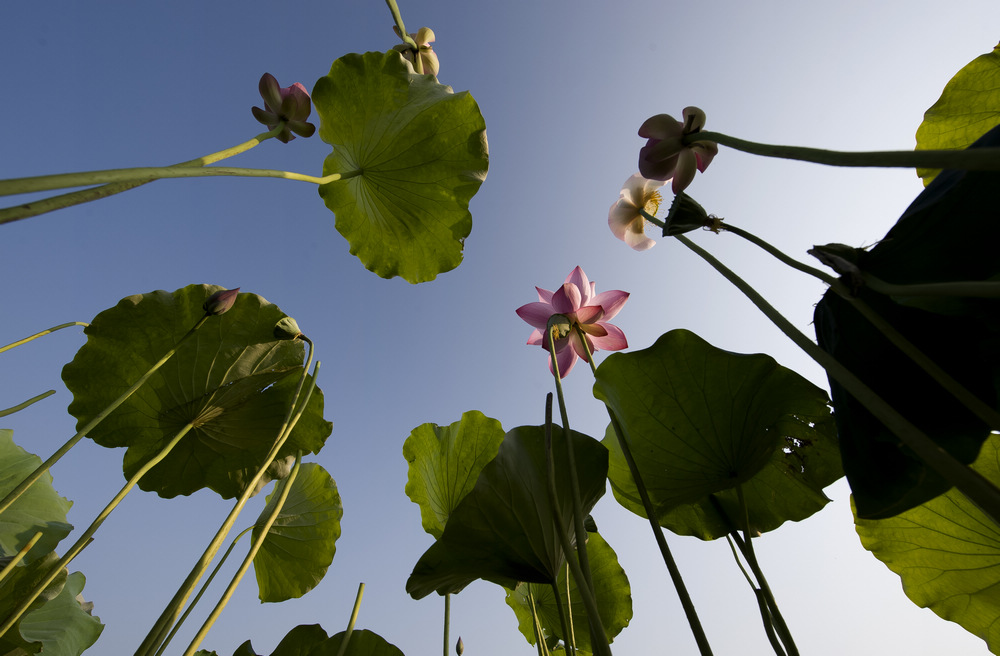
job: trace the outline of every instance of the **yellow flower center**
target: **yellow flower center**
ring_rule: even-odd
[[[643,210],[649,214],[655,216],[658,211],[662,201],[662,197],[658,191],[653,191],[646,199]]]

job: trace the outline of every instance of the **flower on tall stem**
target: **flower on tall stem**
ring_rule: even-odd
[[[618,290],[596,293],[596,284],[590,280],[578,265],[569,275],[562,286],[554,292],[536,287],[539,301],[522,306],[516,310],[517,315],[535,328],[526,344],[540,345],[548,352],[550,342],[547,328],[551,317],[561,314],[568,319],[569,329],[561,334],[555,341],[556,362],[560,377],[565,377],[574,366],[578,357],[588,361],[588,346],[590,354],[599,350],[620,350],[628,347],[624,333],[616,326],[607,322],[619,312],[629,297],[629,293]],[[556,372],[550,355],[549,366],[551,372]]]
[[[273,75],[266,73],[261,77],[259,84],[260,94],[265,104],[265,109],[254,106],[251,111],[257,120],[272,130],[284,121],[286,127],[275,137],[286,144],[295,138],[292,133],[304,137],[310,137],[315,131],[315,126],[307,121],[311,113],[311,101],[309,93],[301,83],[295,83],[289,87],[281,88]]]
[[[400,44],[393,47],[408,61],[416,66],[417,56],[422,67],[422,73],[437,76],[440,67],[438,59],[430,44],[435,41],[435,34],[429,27],[422,27],[418,32],[409,34],[416,44],[418,49],[416,54],[408,44]],[[393,26],[397,36],[401,36],[398,26]]]
[[[697,107],[687,107],[682,112],[683,122],[679,122],[669,115],[660,114],[647,119],[638,130],[639,137],[647,138],[647,144],[640,149],[638,170],[644,178],[666,181],[672,178],[672,190],[676,194],[684,190],[693,180],[696,171],[704,172],[718,151],[718,146],[714,142],[698,141],[685,145],[683,141],[685,136],[698,132],[703,128],[706,120],[705,113]]]
[[[608,224],[615,237],[623,241],[636,251],[644,251],[655,245],[655,240],[645,235],[646,219],[642,216],[642,211],[655,216],[663,199],[658,190],[666,182],[659,180],[650,180],[637,173],[628,178],[621,189],[620,198],[609,209]]]

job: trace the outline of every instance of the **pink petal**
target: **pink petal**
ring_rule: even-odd
[[[598,304],[586,306],[579,309],[575,312],[576,319],[579,324],[591,324],[604,318],[605,312],[604,308]]]
[[[685,148],[678,157],[678,162],[672,184],[672,189],[675,194],[682,192],[693,180],[695,175],[697,162],[694,154],[690,149]]]
[[[638,136],[645,138],[666,139],[672,137],[680,137],[683,132],[683,125],[670,116],[665,114],[659,114],[647,119],[640,127],[638,131]]]
[[[522,306],[516,310],[517,315],[535,328],[541,330],[546,328],[549,318],[554,314],[560,313],[549,304],[541,302],[534,302]]]
[[[588,361],[588,350],[584,345],[579,333],[574,331],[570,336],[569,340],[573,351],[586,362]],[[596,350],[591,339],[587,336],[587,344],[591,353]]]
[[[552,301],[552,306],[556,313],[568,314],[573,312],[580,307],[581,297],[580,289],[574,284],[567,282],[558,290],[553,294]]]
[[[609,320],[617,315],[629,297],[629,293],[619,290],[614,290],[601,293],[591,300],[591,304],[598,304],[602,306],[604,310],[603,320]]]
[[[576,285],[582,292],[589,288],[589,279],[581,267],[576,266],[566,278],[565,283],[570,283]]]
[[[535,329],[531,334],[527,342],[528,345],[541,345],[543,341],[543,334],[541,329]]]
[[[560,378],[564,378],[572,369],[576,362],[578,356],[573,348],[567,348],[562,351],[557,353],[556,357],[559,370]],[[554,373],[555,373],[550,356],[549,369]]]
[[[614,351],[623,349],[628,347],[627,340],[622,330],[613,324],[603,322],[599,324],[607,331],[607,336],[593,337],[594,350],[600,349]]]
[[[540,302],[551,303],[551,299],[554,293],[551,291],[536,287],[536,289]]]
[[[607,336],[608,332],[602,323],[592,323],[580,324],[579,327],[583,332],[592,337],[602,337]]]
[[[718,146],[713,142],[696,142],[691,145],[691,149],[694,153],[697,161],[697,167],[700,172],[704,172],[718,152]]]

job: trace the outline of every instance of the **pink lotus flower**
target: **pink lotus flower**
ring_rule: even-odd
[[[645,235],[646,220],[641,213],[642,210],[655,217],[663,198],[658,191],[665,181],[647,179],[636,173],[626,181],[621,190],[619,199],[609,210],[608,223],[614,235],[635,250],[644,251],[655,245],[655,240]]]
[[[669,115],[660,114],[647,119],[639,129],[638,135],[648,139],[647,144],[640,151],[638,169],[643,178],[666,181],[673,178],[672,189],[675,194],[680,193],[693,181],[696,169],[701,172],[705,171],[718,151],[718,145],[712,142],[700,141],[684,146],[683,141],[684,136],[700,131],[705,125],[705,112],[695,107],[688,107],[683,110],[683,123],[677,121]]]
[[[417,44],[418,50],[416,54],[406,43],[393,47],[400,52],[404,58],[416,67],[417,58],[415,54],[419,57],[419,62],[422,68],[417,72],[437,76],[440,67],[438,59],[430,44],[435,41],[435,34],[429,27],[422,27],[418,32],[408,34]],[[393,26],[397,36],[401,36],[398,26]]]
[[[281,122],[285,121],[285,128],[275,137],[286,144],[295,138],[291,133],[304,137],[310,137],[315,131],[315,126],[307,121],[311,113],[311,100],[308,92],[300,82],[282,89],[273,75],[265,73],[259,81],[259,91],[265,103],[265,110],[252,106],[252,112],[255,118],[272,130]]]
[[[578,357],[588,361],[587,349],[581,337],[582,332],[591,353],[601,350],[620,350],[628,347],[624,333],[618,327],[606,322],[619,312],[629,297],[628,293],[617,290],[596,294],[596,284],[590,281],[579,265],[570,273],[562,287],[554,292],[536,287],[539,301],[527,304],[515,310],[519,316],[535,328],[526,344],[541,345],[547,352],[549,348],[548,321],[555,315],[563,315],[569,320],[570,330],[555,340],[556,363],[560,377],[565,377],[574,366]],[[555,373],[552,360],[550,355],[549,368]]]

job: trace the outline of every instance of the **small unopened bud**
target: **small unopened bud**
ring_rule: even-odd
[[[295,339],[303,335],[294,319],[286,316],[276,323],[273,333],[275,338],[281,340],[290,340]]]
[[[231,290],[221,290],[211,295],[203,304],[203,308],[207,315],[221,315],[228,311],[234,304],[241,288],[236,288]]]
[[[459,638],[456,645],[456,653],[460,656],[464,653],[464,645],[462,640],[460,636]]]

